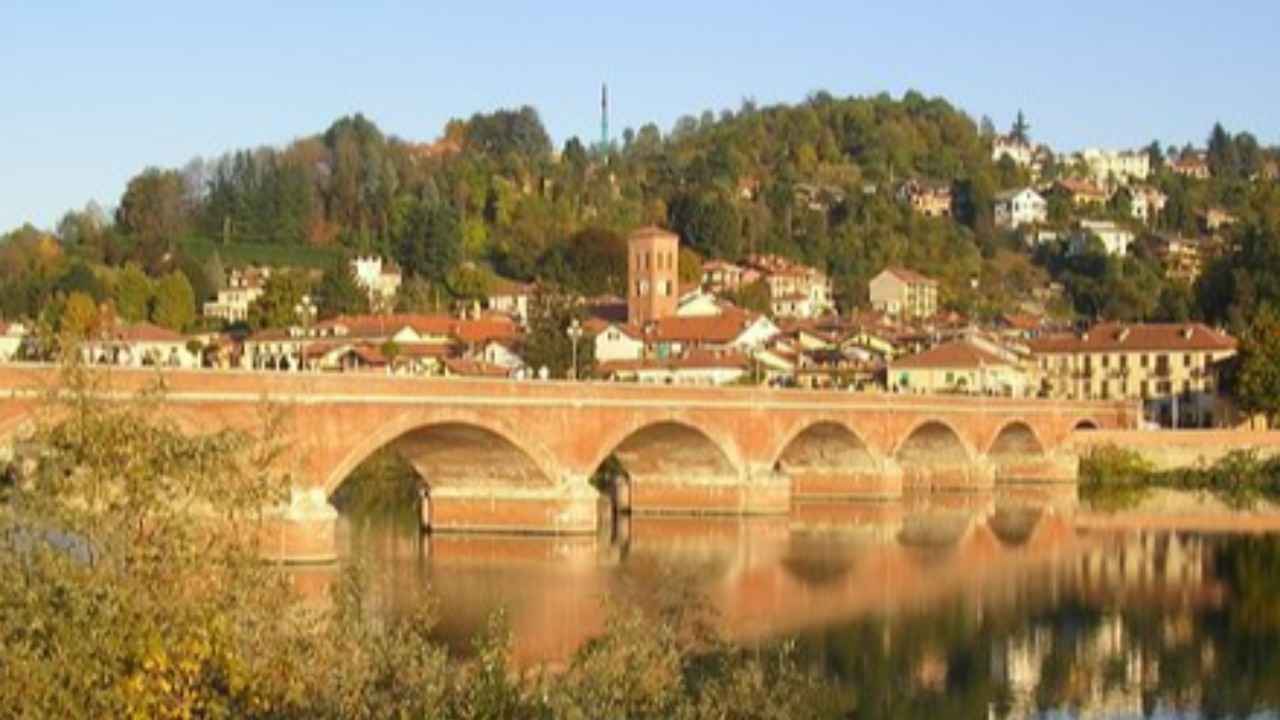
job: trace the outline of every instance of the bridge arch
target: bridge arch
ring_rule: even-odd
[[[920,462],[931,459],[943,459],[955,462],[968,462],[977,455],[974,448],[950,422],[937,418],[927,418],[919,421],[898,441],[893,453],[895,458],[904,463]]]
[[[743,466],[740,454],[731,439],[715,430],[685,419],[674,416],[648,418],[625,425],[610,432],[600,444],[586,470],[589,474],[602,466],[609,458],[618,456],[620,452],[633,454],[645,451],[654,452],[662,443],[674,445],[677,450],[682,449],[691,452],[692,459],[737,476]],[[630,472],[627,463],[623,462],[623,466]],[[680,465],[678,460],[673,464]]]
[[[1078,420],[1072,425],[1072,432],[1092,431],[1101,430],[1101,424],[1091,417],[1087,417]]]
[[[988,446],[987,455],[994,457],[1005,455],[1044,455],[1048,450],[1040,435],[1031,424],[1024,420],[1016,419],[1006,423],[998,430]]]
[[[835,419],[824,418],[801,424],[784,439],[771,453],[770,467],[793,465],[812,465],[817,460],[827,464],[835,463],[855,467],[874,468],[879,457],[859,431],[846,423]]]
[[[421,474],[434,468],[449,477],[426,477],[426,482],[458,482],[457,471],[482,466],[494,472],[484,483],[500,482],[549,488],[559,482],[561,474],[553,456],[545,449],[527,440],[501,420],[470,411],[452,410],[445,412],[414,412],[402,414],[381,425],[346,452],[342,459],[324,475],[323,490],[329,498],[354,469],[380,449],[394,443],[403,444],[410,461]]]

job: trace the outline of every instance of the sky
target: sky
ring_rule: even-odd
[[[1034,138],[1062,150],[1203,141],[1214,122],[1254,133],[1264,144],[1280,144],[1280,4],[1272,0],[1241,2],[983,2],[865,3],[847,0],[812,0],[802,3],[707,0],[619,2],[377,2],[302,5],[287,1],[194,3],[0,0],[0,232],[27,222],[50,229],[63,212],[94,200],[108,209],[116,204],[129,178],[148,166],[179,167],[196,156],[212,157],[236,148],[281,144],[322,131],[341,115],[362,111],[389,134],[421,141],[436,139],[449,118],[527,104],[537,107],[557,146],[569,137],[598,138],[600,83],[609,83],[613,135],[651,121],[667,131],[681,115],[738,107],[746,97],[763,104],[800,101],[819,88],[838,96],[916,91],[947,99],[976,118],[989,115],[1002,130],[1024,109]]]

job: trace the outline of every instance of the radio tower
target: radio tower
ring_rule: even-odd
[[[601,105],[601,130],[600,147],[602,152],[607,152],[609,145],[608,112],[608,107],[607,84],[602,84]]]

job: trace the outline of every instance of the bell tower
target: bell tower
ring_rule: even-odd
[[[655,227],[647,227],[635,231],[628,237],[628,322],[639,325],[675,314],[678,298],[678,269],[679,237],[671,232]]]

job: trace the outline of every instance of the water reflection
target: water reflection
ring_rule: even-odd
[[[727,637],[750,644],[796,637],[803,660],[839,682],[847,712],[854,717],[1021,717],[1058,709],[1079,716],[1120,716],[1203,709],[1207,716],[1239,715],[1280,705],[1280,537],[1123,529],[1080,529],[1074,490],[1060,486],[1031,486],[994,493],[919,496],[892,503],[801,503],[787,518],[619,518],[618,525],[586,538],[419,536],[411,518],[401,524],[348,519],[343,534],[348,554],[366,560],[386,613],[431,599],[439,609],[441,637],[462,652],[493,611],[504,607],[515,631],[519,661],[558,663],[603,626],[606,599],[624,597],[641,603],[664,583],[690,583],[714,606]],[[316,570],[307,581],[319,593],[331,571]]]

